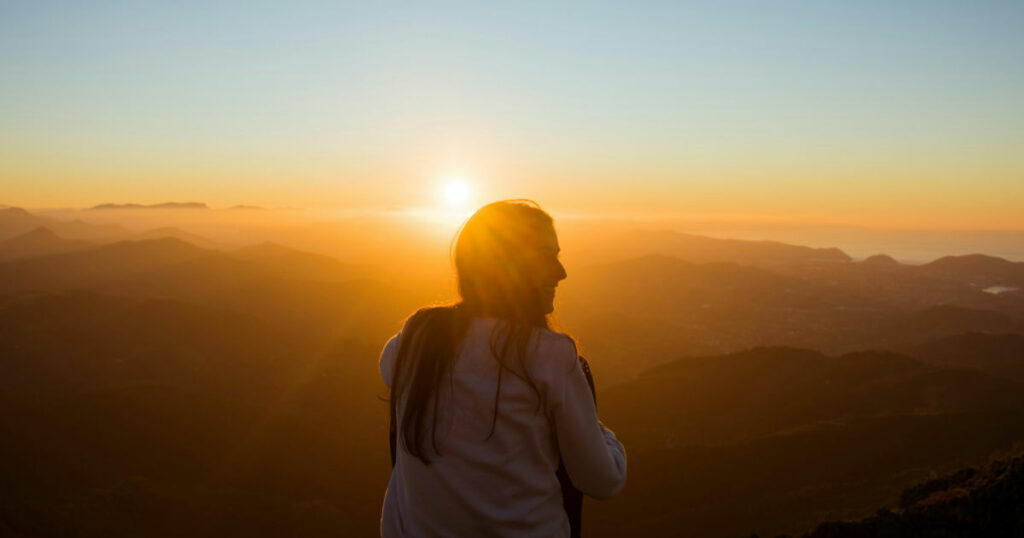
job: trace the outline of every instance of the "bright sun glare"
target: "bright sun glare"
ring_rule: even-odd
[[[443,195],[450,207],[459,208],[466,204],[469,198],[469,186],[467,181],[461,177],[454,177],[449,179],[445,182]]]

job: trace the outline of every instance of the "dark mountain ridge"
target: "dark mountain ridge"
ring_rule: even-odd
[[[899,504],[894,510],[880,509],[875,516],[852,522],[829,522],[818,525],[813,531],[803,534],[801,538],[865,538],[869,537],[914,538],[920,537],[941,538],[970,538],[1015,537],[1024,535],[1024,457],[1019,450],[1015,455],[1000,457],[978,468],[967,468],[907,489],[901,494]],[[777,538],[792,538],[787,535]]]
[[[938,367],[980,371],[998,377],[1024,382],[1024,334],[1016,333],[991,333],[969,332],[923,343],[908,349],[908,353],[921,361]]]

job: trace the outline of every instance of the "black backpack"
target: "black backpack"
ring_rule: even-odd
[[[564,509],[566,513],[570,524],[571,538],[581,538],[581,529],[583,494],[572,484],[563,462],[560,462],[556,475],[561,485]],[[391,464],[393,469],[396,461],[396,449],[397,437],[395,427],[395,419],[393,406],[389,406],[391,410],[389,438]],[[594,398],[594,402],[596,407],[596,390],[589,364],[584,357],[580,356],[579,361]]]

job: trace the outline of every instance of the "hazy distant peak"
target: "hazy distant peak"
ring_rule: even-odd
[[[95,206],[89,209],[96,210],[123,209],[208,209],[207,204],[199,202],[165,202],[165,203],[146,205],[134,203],[119,204],[113,203],[106,203]]]
[[[694,265],[693,263],[675,256],[660,254],[648,254],[646,255],[639,256],[629,260],[624,260],[617,264],[654,264],[677,265]]]
[[[281,254],[299,252],[298,250],[271,241],[265,241],[263,242],[243,247],[236,250],[236,254]]]
[[[34,246],[46,244],[60,243],[65,241],[50,229],[44,226],[39,226],[25,233],[4,241],[0,243],[4,248]]]
[[[856,370],[872,369],[878,372],[910,372],[929,369],[926,364],[908,355],[886,350],[864,350],[847,353],[833,359],[839,364],[844,364]]]
[[[975,285],[985,286],[998,285],[1019,285],[1024,283],[1024,262],[1014,262],[998,257],[981,254],[973,254],[961,256],[947,256],[924,265],[921,269],[949,278],[954,278],[970,282]]]
[[[661,254],[649,254],[622,260],[618,260],[593,266],[593,268],[603,270],[651,271],[676,270],[693,267],[697,264],[679,258],[674,256]]]
[[[270,241],[265,241],[260,243],[240,248],[234,251],[234,255],[246,258],[259,258],[264,259],[278,257],[292,257],[299,256],[306,259],[327,261],[331,263],[340,263],[334,258],[329,256],[308,252]]]
[[[777,345],[771,346],[759,346],[726,354],[723,356],[734,359],[749,360],[776,360],[780,357],[795,360],[806,360],[815,361],[829,359],[826,355],[819,351],[815,350],[791,346]]]
[[[701,369],[708,368],[716,370],[729,369],[741,365],[745,368],[751,368],[757,365],[768,367],[785,364],[789,370],[796,366],[821,364],[831,358],[816,350],[787,346],[758,346],[725,354],[692,356],[685,356],[670,362],[659,365],[641,373],[641,378],[657,378],[683,372],[692,372],[699,364]]]
[[[175,237],[167,236],[157,238],[136,240],[126,240],[120,241],[101,247],[101,249],[114,251],[119,250],[190,250],[201,251],[206,250],[184,240]]]
[[[837,247],[829,247],[827,248],[818,248],[813,250],[825,255],[825,261],[844,261],[848,262],[853,260],[844,250]]]
[[[248,205],[235,205],[227,209],[231,210],[266,210],[266,208],[258,206]]]
[[[6,207],[0,210],[0,215],[5,216],[19,217],[30,216],[31,214],[23,208],[17,207]]]
[[[137,240],[153,239],[167,237],[173,237],[203,248],[218,248],[217,243],[203,236],[189,232],[180,228],[171,226],[167,226],[146,231],[139,234],[134,238]]]
[[[17,239],[46,240],[59,239],[61,238],[49,228],[44,226],[40,226],[18,237]]]
[[[946,256],[930,262],[925,266],[936,267],[968,267],[972,266],[976,267],[987,266],[985,267],[1015,265],[1015,262],[1011,262],[1003,258],[982,254],[968,254],[970,255],[952,256]]]
[[[267,240],[269,241],[264,241],[243,247],[239,250],[252,249],[273,249],[292,250],[296,250],[279,243]]]
[[[597,253],[620,258],[628,255],[653,252],[672,255],[693,262],[735,262],[745,264],[777,266],[781,264],[804,263],[844,263],[852,261],[850,256],[837,247],[819,248],[789,244],[772,240],[755,240],[713,237],[669,230],[651,231],[627,231],[615,233],[611,238],[603,237],[600,243],[590,246],[588,254]]]
[[[890,256],[885,254],[877,254],[869,257],[864,260],[863,259],[863,263],[875,265],[899,265],[899,262]]]
[[[47,226],[37,226],[29,231],[4,241],[0,242],[0,260],[5,261],[56,254],[86,249],[92,246],[92,242],[72,239],[66,239],[58,235]]]
[[[272,242],[268,241],[234,250],[230,253],[233,258],[247,262],[255,263],[274,274],[304,280],[315,280],[328,281],[349,280],[369,274],[366,266],[361,266],[344,264],[335,258],[327,255],[309,252]]]

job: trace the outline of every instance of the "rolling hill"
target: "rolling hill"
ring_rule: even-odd
[[[1024,405],[1019,400],[1020,385],[977,372],[938,369],[897,354],[881,352],[858,353],[832,357],[812,351],[790,348],[762,348],[726,355],[682,359],[650,371],[632,381],[603,390],[600,377],[597,381],[601,416],[628,448],[631,478],[622,495],[607,506],[588,505],[585,525],[594,536],[672,535],[682,530],[697,536],[749,536],[752,531],[765,535],[801,532],[824,520],[864,517],[890,501],[905,488],[937,472],[947,472],[982,460],[994,451],[1008,448],[1024,437]]]
[[[47,217],[35,215],[21,208],[13,207],[8,207],[0,210],[0,241],[12,238],[29,232],[40,227],[46,227],[61,237],[69,239],[80,239],[100,242],[124,239],[133,233],[120,225],[109,225],[89,224],[79,219],[64,221]]]
[[[0,263],[20,259],[85,250],[95,245],[91,242],[82,240],[65,239],[60,237],[48,228],[41,226],[18,236],[0,242]]]

